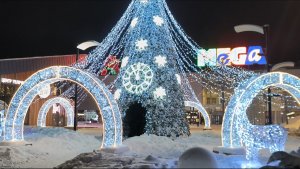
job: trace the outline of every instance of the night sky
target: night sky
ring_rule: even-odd
[[[76,53],[76,44],[89,40],[94,40],[101,41],[108,33],[122,15],[131,0],[61,0],[57,1],[49,0],[0,0],[0,19],[1,23],[0,32],[1,58],[12,58],[42,56],[72,54]],[[233,25],[244,24],[253,24],[260,25],[269,24],[271,27],[271,63],[276,63],[286,61],[293,61],[297,62],[300,58],[300,1],[273,0],[247,1],[243,0],[237,1],[203,0],[167,0],[169,6],[175,17],[184,29],[201,47],[208,48],[234,47],[256,45],[264,45],[264,36],[257,33],[244,33],[238,34],[234,32]]]

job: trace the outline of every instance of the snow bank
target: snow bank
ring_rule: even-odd
[[[85,134],[62,128],[30,128],[26,127],[24,136],[27,144],[25,144],[18,146],[0,146],[0,167],[27,168],[51,168],[63,163],[68,160],[72,159],[80,154],[88,152],[93,152],[93,150],[98,150],[101,144],[101,129],[88,130],[84,131]],[[101,154],[102,156],[95,165],[100,165],[103,167],[116,167],[125,166],[131,168],[148,167],[155,168],[168,168],[177,167],[179,158],[186,150],[195,147],[201,147],[211,152],[212,152],[213,148],[221,145],[221,134],[220,130],[205,131],[201,130],[192,131],[192,136],[185,138],[178,138],[174,140],[169,138],[152,135],[144,135],[127,139],[123,143],[131,150],[123,154],[114,156],[106,153]],[[217,160],[218,166],[222,168],[240,168],[245,165],[246,161],[245,157],[240,155],[227,156],[222,154],[214,154]],[[286,145],[286,151],[289,152],[296,150],[300,147],[300,137],[293,136],[289,136]],[[261,164],[256,164],[257,167],[265,165],[270,155],[265,155],[261,157]],[[89,154],[87,158],[91,158]]]
[[[179,157],[178,168],[218,168],[217,162],[215,157],[213,153],[203,148],[195,147],[197,148],[193,148],[189,149],[186,151]]]
[[[26,144],[21,145],[17,146],[0,146],[0,167],[27,168],[50,168],[58,165],[74,157],[79,154],[86,152],[90,152],[95,149],[99,149],[101,141],[94,136],[84,135],[67,129],[61,128],[30,128],[26,127],[24,135],[25,136]]]
[[[137,154],[146,156],[147,155],[153,155],[157,157],[168,158],[177,158],[185,151],[190,148],[197,147],[205,147],[207,150],[212,151],[213,147],[221,145],[221,141],[220,134],[218,134],[213,131],[204,131],[192,134],[192,136],[185,138],[178,138],[174,140],[170,138],[161,136],[151,135],[144,135],[137,137],[133,137],[128,139],[123,142],[123,144],[127,145],[132,152]]]

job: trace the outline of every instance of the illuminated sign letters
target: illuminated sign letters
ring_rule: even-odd
[[[231,49],[232,48],[215,48],[206,50],[201,48],[198,52],[197,60],[197,64],[199,67],[208,66],[226,65],[231,66],[236,66],[251,65],[256,64],[263,65],[267,64],[266,62],[266,58],[264,55],[263,50],[261,46],[250,46],[247,51],[247,47],[239,47]]]

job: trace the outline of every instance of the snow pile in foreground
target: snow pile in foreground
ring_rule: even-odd
[[[153,135],[144,135],[127,139],[123,143],[131,150],[122,154],[111,154],[102,152],[90,153],[81,155],[79,159],[74,159],[67,164],[71,166],[75,165],[79,166],[94,167],[99,166],[109,168],[120,168],[124,167],[131,168],[170,168],[177,167],[179,158],[183,152],[193,147],[203,147],[212,153],[213,147],[221,146],[221,137],[220,130],[204,131],[201,130],[197,131],[192,131],[192,136],[185,138],[178,138],[174,140],[166,137],[161,137]],[[93,152],[93,150],[98,150],[102,139],[97,129],[94,134],[88,131],[88,135],[62,128],[26,128],[24,134],[27,145],[11,146],[0,146],[0,167],[27,168],[52,168],[69,160],[80,154],[88,152]],[[244,156],[228,156],[220,154],[214,154],[217,160],[218,166],[225,168],[240,168],[245,165],[246,160]],[[300,141],[300,137],[289,136],[287,141],[286,148],[287,152],[298,149]],[[261,163],[250,167],[257,167],[265,165],[268,159],[270,154],[262,154]]]
[[[90,136],[78,133],[67,129],[61,128],[25,128],[25,132],[24,134],[26,142],[20,145],[4,146],[0,146],[0,167],[11,167],[16,168],[20,167],[25,168],[50,168],[58,165],[72,158],[81,153],[94,151],[92,150],[100,148],[101,141],[94,136]]]
[[[178,157],[186,150],[193,147],[204,147],[208,150],[212,151],[214,146],[221,146],[221,139],[219,134],[217,134],[213,131],[204,131],[200,133],[193,133],[190,137],[184,138],[178,138],[173,140],[170,138],[162,136],[150,135],[145,134],[138,137],[133,137],[128,139],[123,142],[123,144],[128,146],[131,152],[141,155],[147,156],[148,155],[154,155],[158,157],[169,158],[173,158]]]
[[[202,132],[193,133],[191,137],[185,138],[180,138],[173,140],[169,138],[160,136],[152,135],[144,135],[137,137],[133,137],[124,141],[123,144],[128,146],[131,152],[127,152],[126,155],[132,155],[141,156],[145,157],[149,155],[156,157],[163,161],[169,161],[168,164],[178,164],[178,159],[181,155],[183,153],[187,150],[194,147],[201,147],[206,149],[212,152],[213,148],[221,145],[221,138],[220,134],[215,131],[200,131]],[[228,156],[221,154],[215,154],[218,164],[222,168],[241,168],[242,164],[246,161],[244,156]],[[267,159],[261,160],[265,163]],[[169,165],[170,168],[173,165]]]

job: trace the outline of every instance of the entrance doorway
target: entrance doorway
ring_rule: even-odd
[[[136,102],[132,104],[126,112],[126,114],[123,121],[123,129],[124,137],[130,137],[139,136],[145,133],[146,117],[146,108],[145,108],[139,103]]]

